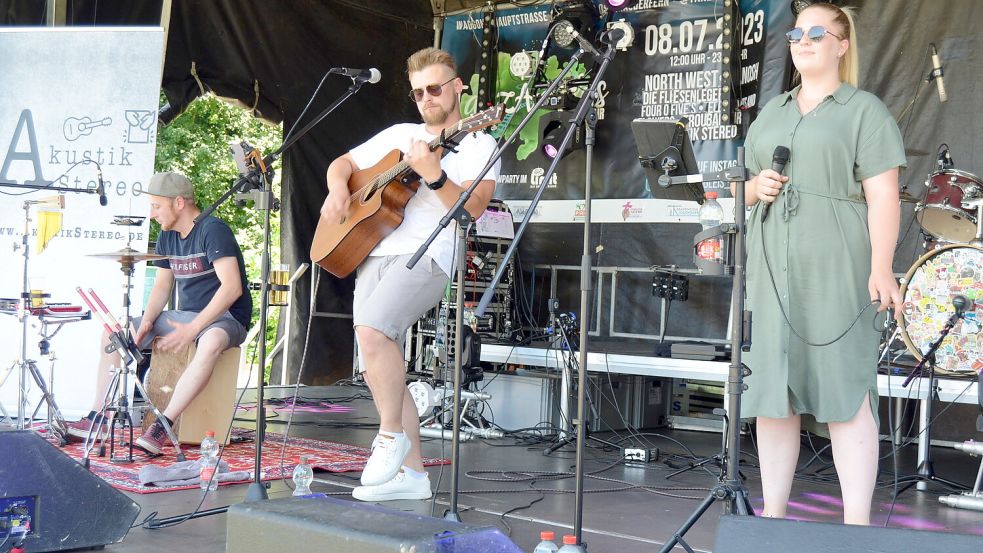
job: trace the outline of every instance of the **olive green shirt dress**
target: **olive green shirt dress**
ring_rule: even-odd
[[[861,181],[906,164],[902,138],[894,118],[876,96],[844,83],[809,113],[801,115],[796,100],[799,87],[770,100],[750,127],[745,143],[747,167],[752,176],[771,166],[775,146],[785,145],[791,153],[783,174],[790,178],[762,224],[763,201],[754,206],[748,222],[747,249],[747,304],[752,313],[752,348],[743,358],[752,372],[746,379],[747,389],[742,402],[742,416],[779,418],[806,413],[821,423],[851,420],[869,392],[876,420],[876,366],[879,332],[872,327],[876,308],[869,309],[843,338],[828,346],[809,346],[791,331],[788,320],[805,340],[814,343],[828,342],[844,331],[870,301],[868,289],[871,255],[867,209]]]

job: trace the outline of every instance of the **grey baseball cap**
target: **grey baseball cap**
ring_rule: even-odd
[[[181,197],[192,199],[194,198],[194,192],[192,184],[185,176],[174,172],[164,172],[155,174],[150,180],[148,187],[145,193],[150,195],[174,198]]]

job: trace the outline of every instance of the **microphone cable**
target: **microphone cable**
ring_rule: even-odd
[[[762,220],[759,236],[768,275],[778,304],[783,317],[793,334],[806,345],[814,347],[823,347],[831,345],[845,337],[854,327],[866,311],[876,304],[880,303],[880,300],[873,300],[862,308],[847,328],[834,338],[826,342],[814,343],[805,338],[796,328],[792,322],[781,300],[781,295],[778,289],[770,261],[766,244],[764,237],[764,225]]]

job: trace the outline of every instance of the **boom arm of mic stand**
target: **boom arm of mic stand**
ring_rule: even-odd
[[[264,165],[269,168],[281,157],[283,153],[304,136],[315,126],[344,102],[358,91],[363,83],[355,82],[349,87],[345,93],[319,114],[310,122],[282,143],[276,150],[263,158]],[[235,194],[248,189],[245,185],[254,183],[259,181],[259,171],[255,169],[238,178],[232,187],[211,205],[206,208],[195,220],[196,223],[209,215],[222,204]]]
[[[58,187],[49,186],[57,181],[51,181],[43,185],[24,184],[9,182],[0,182],[0,187],[15,188],[48,191],[62,193],[75,193],[98,194],[98,189],[82,188]]]
[[[547,187],[544,185],[539,188],[530,203],[529,208],[501,262],[487,289],[483,295],[475,311],[476,316],[483,316],[491,301],[495,290],[506,270],[508,261],[513,257],[523,234],[530,221],[535,209]],[[580,100],[570,121],[571,123],[557,151],[561,153],[567,149],[577,129],[584,121],[591,107],[588,103],[594,95],[598,84],[606,71],[609,62],[613,54],[610,48],[602,56],[602,62],[588,89]],[[558,154],[553,160],[550,166],[544,175],[543,183],[548,183],[554,174],[563,155]],[[576,61],[585,52],[580,48],[570,62]],[[548,96],[549,89],[544,97]]]
[[[561,72],[550,84],[537,101],[520,122],[506,141],[494,152],[485,166],[473,180],[471,185],[462,193],[457,201],[448,211],[428,238],[414,254],[405,267],[409,269],[413,268],[442,230],[448,226],[451,220],[457,219],[473,192],[484,177],[504,154],[507,149],[557,87],[562,80],[572,69],[584,53],[583,49],[578,49],[574,54]],[[494,279],[496,285],[501,276],[501,269]],[[480,314],[484,313],[484,308],[480,308]]]

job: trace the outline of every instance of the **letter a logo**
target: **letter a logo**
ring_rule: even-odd
[[[12,181],[7,175],[13,161],[30,161],[33,166],[34,179],[30,180],[24,180],[24,184],[42,185],[46,183],[42,173],[36,135],[31,111],[27,109],[22,111],[9,146],[0,171],[0,181]],[[16,151],[22,132],[26,129],[30,147],[29,151]]]

